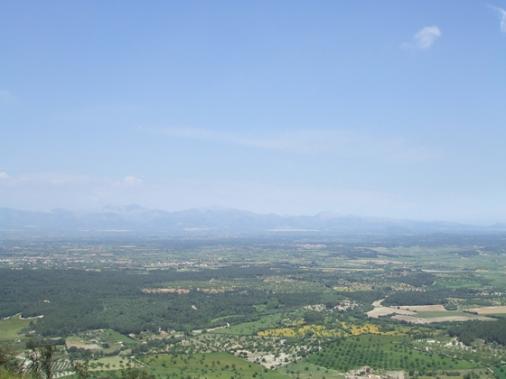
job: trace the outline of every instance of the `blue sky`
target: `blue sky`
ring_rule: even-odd
[[[123,1],[2,1],[0,7],[0,206],[44,210],[55,208],[90,209],[131,204],[170,210],[198,207],[227,207],[288,214],[313,213],[324,211],[369,216],[485,222],[506,221],[506,1],[393,1],[157,1],[145,2]]]

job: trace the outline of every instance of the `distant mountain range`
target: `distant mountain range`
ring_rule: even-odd
[[[195,235],[237,236],[242,235],[277,235],[294,233],[331,235],[388,234],[398,235],[432,233],[446,233],[506,231],[506,227],[502,225],[484,227],[445,222],[429,222],[345,216],[328,213],[321,213],[310,216],[285,216],[274,214],[261,214],[233,209],[193,209],[172,212],[149,209],[138,206],[129,206],[120,208],[109,207],[101,211],[89,212],[63,210],[59,209],[47,212],[26,211],[0,207],[0,232],[4,233],[94,233],[105,234],[124,233],[147,234],[164,236]]]

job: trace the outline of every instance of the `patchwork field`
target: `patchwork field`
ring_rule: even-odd
[[[391,315],[397,314],[408,315],[412,315],[416,314],[415,312],[389,307],[379,306],[381,307],[376,307],[372,310],[368,312],[367,311],[367,316],[371,318],[378,318]]]
[[[367,316],[371,318],[377,318],[391,315],[395,314],[412,315],[416,314],[415,312],[408,310],[403,309],[399,307],[393,307],[383,306],[382,304],[385,299],[375,300],[372,304],[373,309],[367,312]]]
[[[32,323],[17,317],[0,320],[0,344],[9,346],[18,360],[31,356],[38,343],[55,345],[55,378],[67,375],[72,362],[88,362],[92,378],[124,379],[131,368],[145,372],[146,379],[238,379],[242,378],[285,379],[341,379],[354,374],[353,370],[367,365],[373,368],[366,373],[386,379],[397,378],[490,379],[493,369],[498,377],[504,378],[506,354],[506,310],[502,275],[506,266],[506,248],[490,252],[494,265],[472,250],[443,246],[438,239],[432,246],[408,246],[410,240],[384,247],[366,246],[334,242],[307,253],[285,240],[277,245],[263,242],[254,248],[242,242],[227,249],[218,241],[209,246],[191,244],[181,255],[180,246],[169,248],[169,242],[154,242],[149,248],[156,255],[142,254],[147,245],[136,248],[125,257],[118,253],[125,245],[108,246],[103,240],[85,258],[78,252],[63,270],[52,268],[24,270],[0,269],[0,311],[4,317],[19,312],[45,315]],[[52,265],[60,265],[69,250],[66,244]],[[43,246],[54,252],[57,246]],[[20,269],[28,261],[20,260]]]
[[[435,304],[437,305],[425,305],[407,306],[403,306],[395,307],[393,308],[398,309],[410,311],[417,313],[424,312],[445,312],[447,311],[445,307],[444,306],[440,304]]]
[[[383,299],[372,303],[374,309],[367,312],[367,316],[371,318],[377,318],[389,316],[393,320],[416,324],[425,324],[449,322],[461,322],[473,320],[488,321],[493,321],[494,319],[479,315],[482,314],[493,314],[498,312],[486,313],[486,308],[497,308],[501,311],[503,307],[493,307],[475,308],[476,310],[485,309],[483,313],[476,312],[478,315],[462,311],[449,311],[442,304],[424,305],[389,306],[382,306]]]
[[[69,349],[72,348],[87,350],[91,352],[96,352],[100,351],[106,354],[112,354],[118,352],[123,348],[135,344],[135,341],[128,337],[110,329],[99,329],[97,330],[92,330],[81,333],[78,335],[70,336],[65,339],[65,344]]]
[[[71,337],[66,338],[65,342],[67,347],[70,348],[85,349],[83,350],[97,351],[101,350],[101,346],[99,344],[95,343],[89,343],[87,342],[83,339],[79,337],[75,336],[71,336]]]
[[[433,323],[456,322],[462,322],[474,320],[487,321],[495,321],[494,319],[485,317],[476,316],[468,314],[457,312],[454,313],[450,312],[445,312],[445,314],[430,314],[430,315],[422,313],[417,314],[417,316],[403,315],[396,315],[392,316],[393,321],[394,320],[406,322],[414,324],[429,324]]]

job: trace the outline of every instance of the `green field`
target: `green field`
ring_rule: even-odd
[[[499,366],[501,367],[497,367],[494,371],[494,373],[497,379],[506,379],[506,366]]]
[[[146,367],[147,371],[159,378],[184,379],[204,378],[211,379],[247,379],[253,378],[262,379],[286,379],[289,377],[282,373],[265,369],[260,365],[250,362],[227,353],[199,353],[185,356],[164,354],[156,355],[150,355],[143,357],[141,361]]]
[[[110,357],[105,357],[89,361],[89,367],[91,371],[99,371],[118,370],[123,369],[127,367],[140,367],[141,365],[134,361],[132,361],[124,357],[116,356],[108,356]]]
[[[30,270],[0,269],[0,312],[4,317],[18,313],[43,314],[44,318],[31,321],[15,318],[0,320],[0,347],[13,352],[11,358],[19,357],[28,347],[55,345],[56,374],[63,375],[72,362],[88,362],[92,378],[117,379],[145,372],[145,378],[198,379],[343,379],[353,369],[369,365],[377,375],[398,375],[390,371],[403,371],[406,378],[491,379],[494,370],[497,377],[506,379],[506,313],[493,322],[480,320],[465,309],[505,305],[506,281],[506,244],[503,237],[485,241],[453,239],[448,243],[437,238],[429,242],[404,240],[381,243],[327,241],[325,245],[285,240],[254,245],[223,241],[209,246],[190,243],[178,259],[182,242],[153,242],[129,245],[102,242],[88,246],[75,243],[76,252],[82,249],[92,254],[75,253],[66,265],[59,266],[68,250],[68,245],[21,245],[29,252],[62,250],[52,261],[55,266]],[[378,299],[384,299],[383,305],[395,307],[440,304],[444,306],[419,308],[414,316],[428,320],[438,317],[464,316],[474,320],[417,324],[403,323],[389,317],[372,319],[367,313]],[[146,292],[147,288],[168,288],[191,289],[180,293]],[[19,257],[13,255],[8,258],[15,263]]]
[[[431,319],[429,318],[444,317],[459,316],[472,318],[477,317],[477,316],[467,312],[455,311],[431,311],[425,312],[417,312],[416,317],[424,318]]]
[[[278,371],[287,375],[293,377],[300,379],[344,379],[345,375],[344,374],[332,369],[321,367],[310,363],[306,362],[299,362],[293,363],[278,369]]]
[[[21,319],[20,316],[14,316],[7,319],[0,320],[0,342],[5,341],[10,341],[14,340],[19,337],[20,332],[29,325],[30,321]]]
[[[393,370],[400,369],[420,371],[429,370],[458,369],[465,369],[477,367],[470,362],[449,357],[439,353],[430,353],[413,349],[408,338],[402,337],[364,335],[362,336],[339,339],[325,346],[322,351],[309,357],[308,362],[325,367],[346,371],[366,365],[376,368]]]
[[[129,337],[115,331],[111,329],[106,329],[104,330],[103,331],[102,336],[106,338],[109,342],[114,343],[118,343],[131,344],[136,342]]]

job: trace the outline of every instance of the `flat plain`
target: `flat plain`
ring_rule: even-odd
[[[383,378],[489,378],[503,375],[506,358],[506,283],[502,275],[506,267],[506,252],[500,237],[479,237],[463,241],[459,238],[435,236],[422,241],[411,238],[397,240],[346,242],[332,240],[300,241],[293,237],[289,240],[235,241],[231,240],[207,241],[46,241],[27,244],[22,241],[3,241],[0,264],[0,344],[12,350],[16,360],[28,359],[33,351],[51,343],[55,348],[55,372],[58,377],[72,377],[76,364],[88,364],[90,378],[120,378],[127,372],[143,372],[151,378],[218,379],[242,378],[289,379],[341,379],[347,376],[376,375]],[[365,365],[371,372],[358,374]]]

